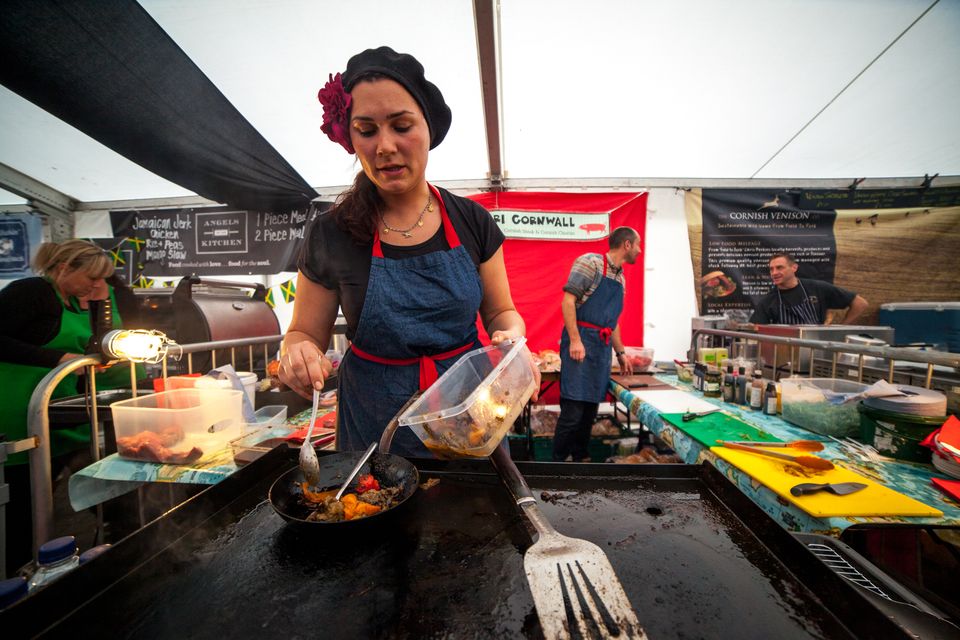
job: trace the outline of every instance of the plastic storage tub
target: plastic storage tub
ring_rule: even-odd
[[[952,302],[927,302],[887,303],[880,305],[879,314],[880,323],[894,328],[895,332],[896,344],[903,345],[914,343],[923,343],[935,345],[938,349],[960,354],[960,302]]]
[[[629,347],[624,348],[626,359],[632,364],[634,373],[641,372],[649,370],[653,364],[654,348]]]
[[[693,379],[694,365],[690,364],[685,364],[683,365],[677,365],[676,370],[677,377],[680,382],[692,383]]]
[[[864,391],[869,385],[847,380],[828,378],[808,378],[789,377],[780,380],[781,394],[782,417],[789,422],[815,433],[840,438],[860,436],[860,419],[856,401],[833,405],[827,398],[829,393],[854,394]]]
[[[485,457],[490,455],[509,430],[534,391],[535,385],[525,338],[486,347],[469,352],[450,368],[399,417],[399,426],[409,426],[426,446],[440,457]]]
[[[228,447],[231,440],[241,436],[243,429],[242,403],[243,391],[220,389],[177,389],[113,403],[111,407],[119,456],[124,458],[169,464],[188,464],[196,462]]]

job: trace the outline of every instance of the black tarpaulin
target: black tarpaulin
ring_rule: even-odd
[[[3,85],[115,151],[156,174],[206,198],[247,210],[278,211],[304,207],[317,194],[252,126],[141,6],[131,0],[99,0],[92,2],[61,0],[21,0],[4,3],[0,16],[0,79]]]

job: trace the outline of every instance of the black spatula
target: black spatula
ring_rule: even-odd
[[[797,496],[809,495],[821,491],[827,491],[839,496],[851,494],[866,488],[868,484],[853,482],[845,482],[843,483],[828,483],[824,484],[810,483],[803,483],[793,486],[790,491],[792,495]]]

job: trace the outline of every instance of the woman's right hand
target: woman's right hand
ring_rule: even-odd
[[[284,353],[281,358],[278,374],[280,381],[306,399],[312,399],[313,389],[322,390],[325,381],[332,371],[332,363],[325,357],[316,344],[309,340],[303,340],[284,346]]]

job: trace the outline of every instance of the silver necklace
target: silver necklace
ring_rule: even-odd
[[[381,215],[381,221],[384,227],[384,234],[386,235],[391,231],[402,234],[406,238],[412,237],[412,232],[415,228],[423,226],[423,220],[425,215],[428,211],[432,212],[434,209],[432,201],[432,195],[428,193],[428,197],[427,202],[420,214],[417,221],[407,229],[400,229],[394,228],[388,225],[383,217]]]

